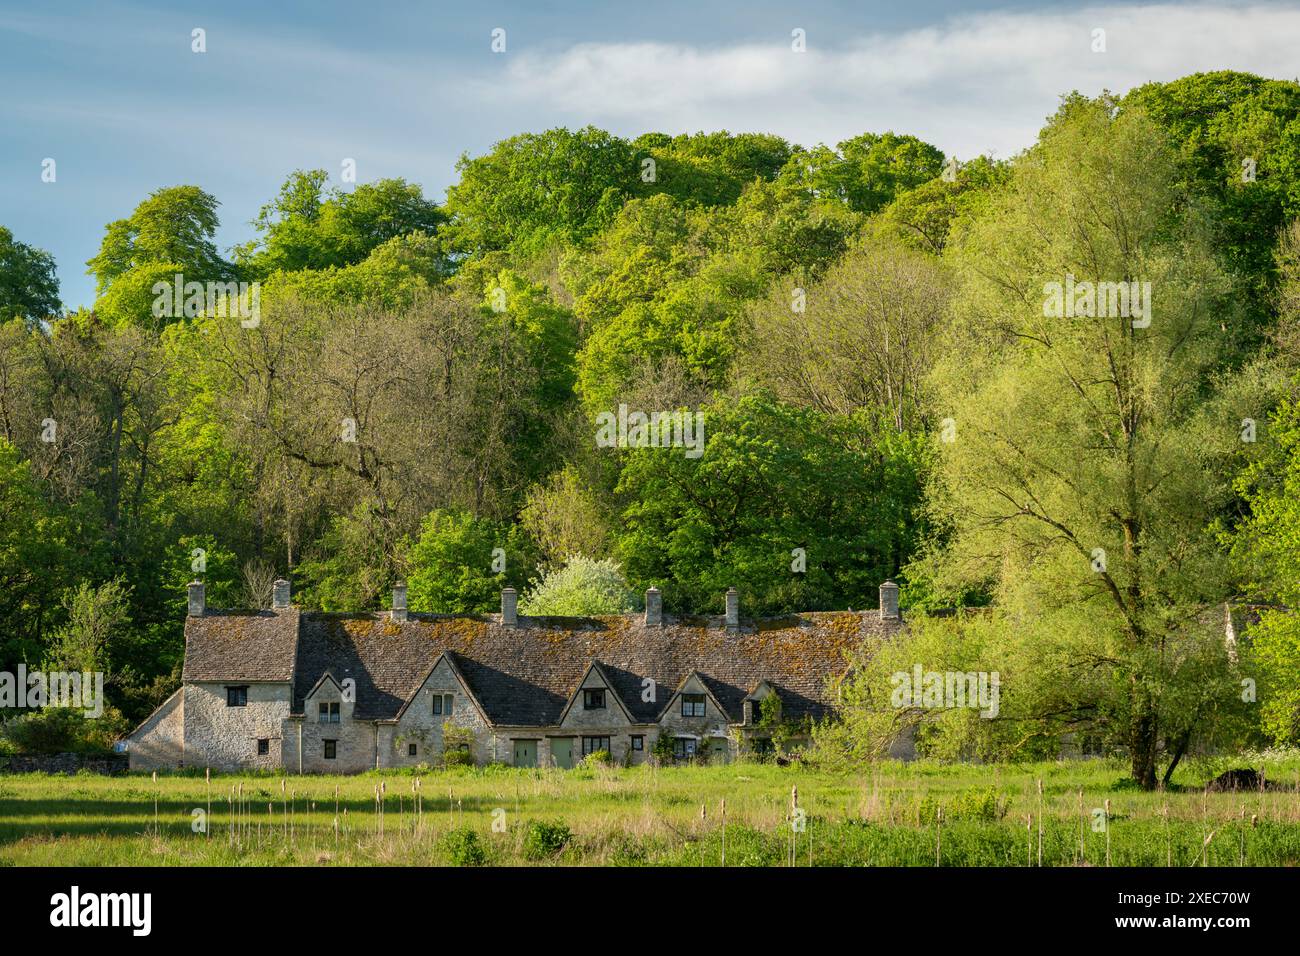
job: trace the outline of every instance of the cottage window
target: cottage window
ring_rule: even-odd
[[[257,754],[260,756],[269,755],[269,738],[261,738],[257,740]]]
[[[693,738],[684,738],[680,737],[674,739],[674,757],[678,759],[688,759],[695,757],[697,746],[697,741]]]
[[[582,739],[582,751],[584,756],[587,756],[598,751],[610,752],[610,738],[607,736],[584,736]]]
[[[432,713],[436,716],[452,716],[454,708],[454,695],[450,694],[434,694],[432,697]]]
[[[408,756],[413,757],[417,755],[417,744],[411,742],[408,746]]]
[[[631,736],[631,749],[634,751],[644,751],[644,736]]]
[[[337,702],[321,702],[318,707],[319,723],[340,723],[340,704]]]
[[[701,694],[682,694],[681,714],[685,717],[705,717],[705,695]]]
[[[337,747],[337,740],[323,740],[323,758],[331,760],[336,759]]]
[[[247,686],[226,686],[227,707],[243,707],[247,706]]]
[[[605,688],[589,689],[584,690],[584,709],[589,710],[606,708]]]

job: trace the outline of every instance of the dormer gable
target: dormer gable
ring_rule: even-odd
[[[421,723],[431,718],[435,723],[455,719],[458,713],[466,709],[476,712],[484,724],[491,724],[477,696],[473,691],[451,652],[444,651],[438,657],[413,692],[405,701],[393,720],[400,725],[404,718],[418,717]]]
[[[326,670],[304,698],[303,716],[307,721],[318,723],[338,723],[353,720],[355,705],[355,684],[349,680],[346,686],[334,677],[332,671]]]
[[[775,687],[766,679],[762,679],[745,697],[742,702],[743,712],[743,723],[747,725],[756,725],[761,719],[761,708],[765,699],[774,695],[779,709],[780,703],[780,696]]]
[[[597,659],[592,659],[588,664],[561,714],[558,722],[560,726],[632,725],[636,722],[619,695],[609,674]]]
[[[687,674],[660,713],[658,719],[661,722],[665,716],[675,713],[682,719],[701,719],[730,721],[730,717],[710,689],[707,682],[699,671],[693,670]]]

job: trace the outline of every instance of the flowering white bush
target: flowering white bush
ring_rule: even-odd
[[[522,614],[540,616],[584,616],[621,614],[636,610],[639,604],[638,597],[629,587],[617,562],[610,559],[598,560],[575,554],[569,558],[563,567],[551,572],[535,583],[521,601],[520,610]]]

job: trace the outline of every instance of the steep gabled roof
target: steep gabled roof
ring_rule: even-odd
[[[332,672],[327,668],[308,692],[304,696],[304,701],[313,697],[327,680],[333,683],[338,690],[342,693],[342,685],[339,680],[335,678]]]
[[[593,659],[583,671],[575,685],[565,705],[555,723],[562,724],[583,690],[589,675],[594,672],[600,677],[626,719],[631,723],[638,722],[625,705],[610,676],[598,660]]]
[[[450,651],[443,651],[432,664],[394,716],[393,720],[400,720],[417,698],[419,691],[442,662],[446,662],[453,675],[466,694],[470,702],[485,720],[490,719],[466,679],[456,660],[456,655]]]
[[[667,714],[671,708],[673,703],[685,690],[692,678],[696,678],[698,682],[705,691],[706,696],[710,698],[714,708],[718,708],[732,717],[732,710],[724,706],[718,696],[714,691],[714,687],[725,688],[725,685],[711,681],[696,669],[691,669],[682,679],[670,695],[665,699],[657,716],[657,721]],[[739,719],[733,715],[732,720]]]
[[[748,623],[736,630],[725,629],[721,618],[666,619],[664,626],[645,626],[640,616],[581,618],[520,618],[517,627],[504,627],[490,616],[412,615],[401,623],[382,613],[342,615],[291,611],[253,614],[211,613],[187,620],[186,680],[294,680],[293,713],[301,713],[305,698],[327,670],[338,680],[356,680],[356,719],[393,720],[423,683],[441,655],[448,653],[462,680],[492,724],[510,726],[555,726],[593,661],[634,723],[654,723],[675,690],[693,670],[732,721],[741,720],[743,697],[763,679],[779,689],[787,717],[822,717],[832,706],[827,684],[845,671],[848,653],[866,641],[887,637],[901,628],[898,620],[881,620],[877,612],[819,612]],[[648,680],[655,682],[655,700],[641,699]],[[296,655],[286,634],[291,624],[297,630]]]
[[[200,681],[289,681],[294,679],[300,612],[295,608],[276,611],[208,611],[201,617],[187,617],[185,624],[186,650],[182,679],[187,682]]]

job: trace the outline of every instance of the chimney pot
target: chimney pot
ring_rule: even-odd
[[[879,602],[881,620],[898,620],[900,617],[898,600],[899,588],[892,580],[887,580],[880,585],[879,591],[880,597]]]
[[[290,608],[290,582],[284,579],[277,579],[273,585],[273,591],[272,608],[276,610],[282,610]]]
[[[516,626],[518,622],[517,617],[517,591],[512,586],[502,589],[501,596],[501,622],[503,626]]]
[[[738,629],[739,625],[739,604],[738,593],[735,587],[730,587],[727,591],[725,597],[725,624],[728,629]]]
[[[650,626],[662,626],[662,598],[660,590],[654,586],[646,590],[645,603],[645,625]]]
[[[406,597],[407,587],[404,581],[400,580],[395,583],[392,594],[391,619],[396,622],[403,622],[407,620],[407,602]]]
[[[205,587],[203,581],[195,580],[188,585],[188,617],[202,617],[205,612]]]

